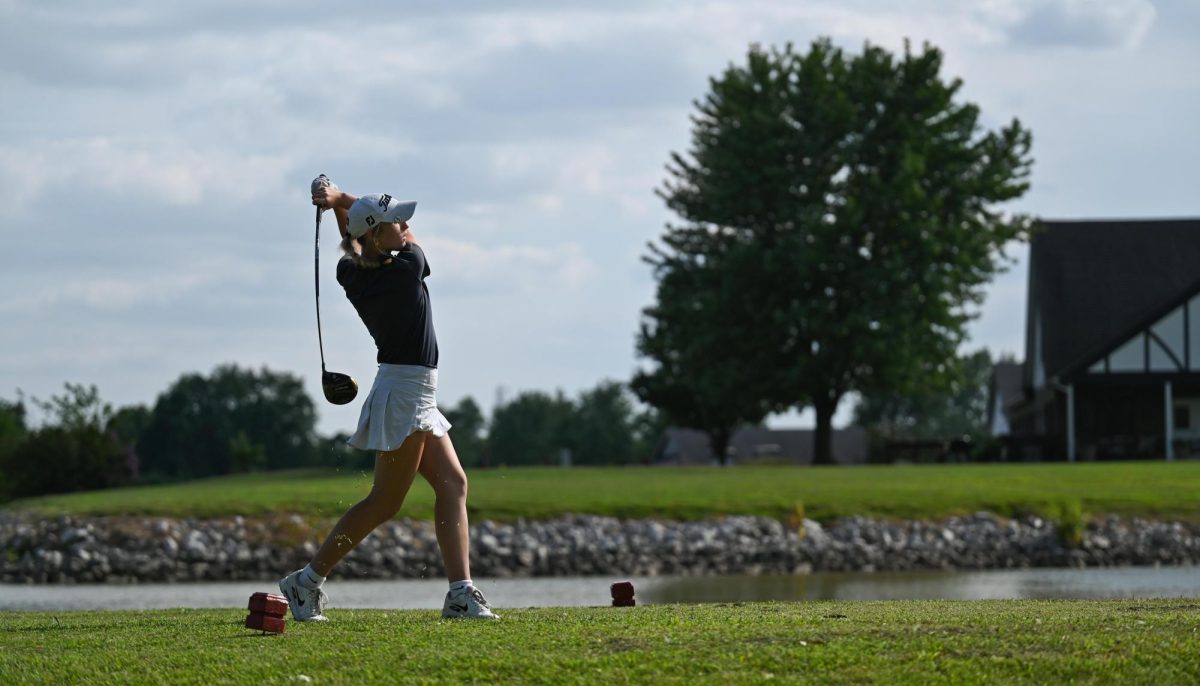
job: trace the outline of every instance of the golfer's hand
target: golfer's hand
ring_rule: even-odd
[[[313,204],[326,209],[340,207],[345,194],[338,189],[335,184],[328,186],[322,186],[314,188],[312,192],[312,200]]]

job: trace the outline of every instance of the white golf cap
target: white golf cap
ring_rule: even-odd
[[[358,198],[349,209],[348,232],[353,238],[358,238],[380,223],[386,223],[408,221],[415,213],[416,201],[400,202],[385,194],[368,194]]]

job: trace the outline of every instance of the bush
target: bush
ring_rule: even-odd
[[[251,440],[244,431],[239,431],[230,443],[230,452],[231,470],[236,473],[251,472],[262,470],[266,463],[265,451],[261,445]]]
[[[1068,547],[1077,548],[1082,544],[1086,526],[1086,516],[1081,502],[1077,500],[1066,500],[1050,508],[1049,516],[1057,522],[1059,535],[1062,543]]]
[[[6,465],[11,455],[26,437],[27,431],[25,423],[25,408],[22,402],[14,403],[0,399],[0,503],[12,497],[10,479],[6,477]]]
[[[47,425],[29,433],[24,429],[24,406],[3,403],[0,424],[0,471],[4,476],[4,489],[8,497],[25,497],[111,487],[129,482],[136,465],[136,457],[107,426],[113,415],[112,408],[101,400],[96,387],[66,383],[64,394],[43,401],[35,398],[31,401],[47,415]]]
[[[7,455],[3,457],[4,463],[0,468],[7,477],[9,492],[12,497],[27,497],[47,494],[107,488],[127,483],[130,479],[131,456],[112,435],[95,426],[78,426],[74,427],[50,426],[33,431]]]

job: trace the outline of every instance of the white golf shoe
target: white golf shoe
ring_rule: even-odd
[[[300,584],[299,576],[304,570],[297,570],[280,580],[279,587],[284,596],[288,599],[290,609],[295,620],[302,622],[323,622],[329,619],[323,615],[323,611],[328,601],[328,597],[321,588],[311,589]]]
[[[442,618],[501,619],[493,612],[483,594],[473,586],[468,586],[456,592],[452,591],[447,593],[444,603]]]

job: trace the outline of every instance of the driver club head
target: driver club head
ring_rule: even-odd
[[[357,394],[358,386],[354,379],[345,374],[325,371],[322,375],[322,384],[324,395],[328,402],[338,405],[343,405],[353,401]]]

